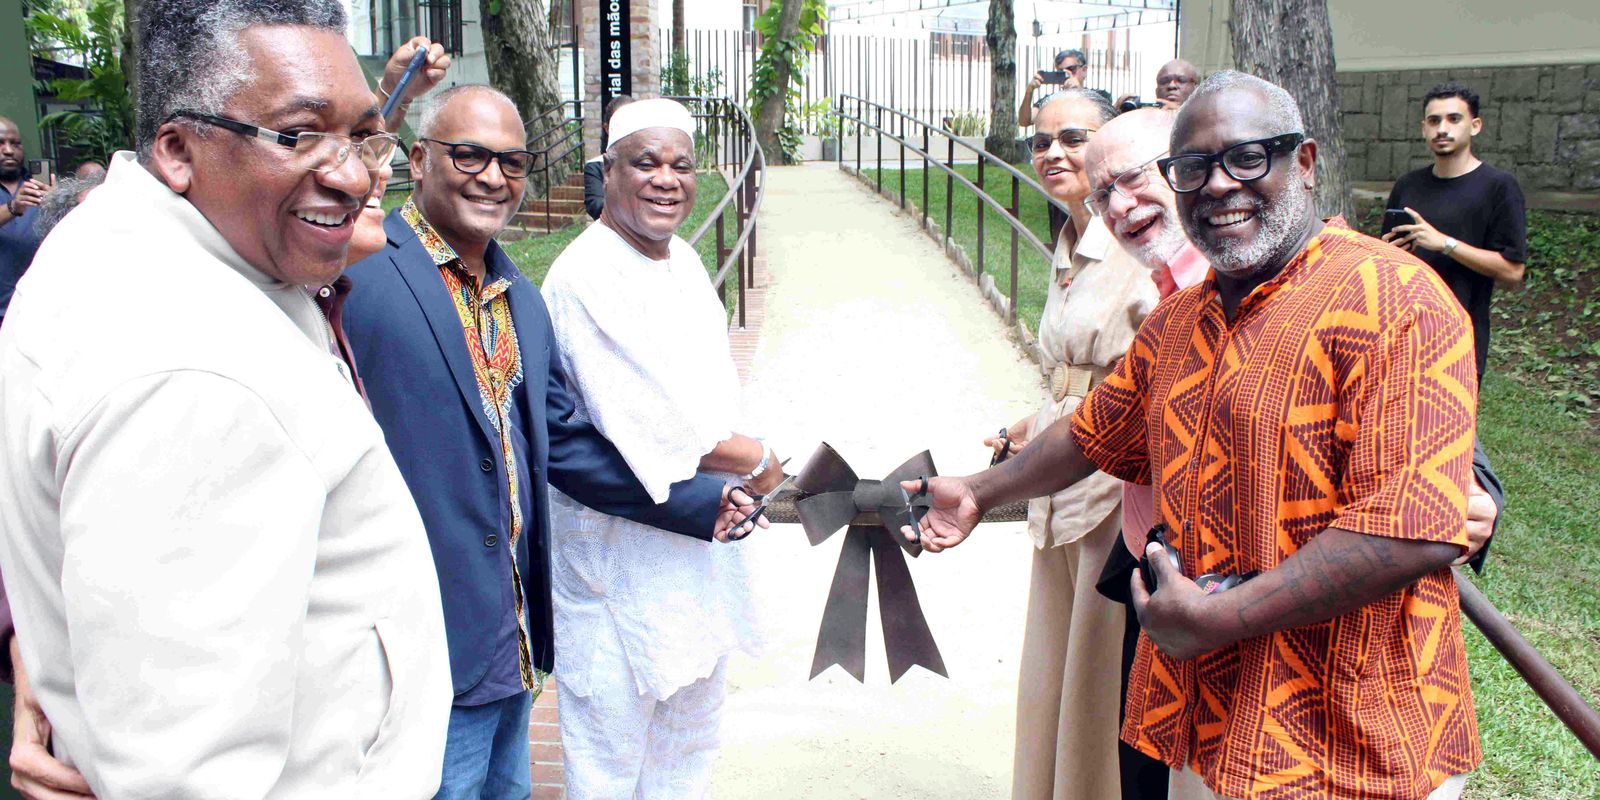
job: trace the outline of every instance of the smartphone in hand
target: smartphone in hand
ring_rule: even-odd
[[[1382,224],[1381,233],[1387,233],[1393,230],[1396,226],[1414,224],[1415,220],[1410,213],[1403,209],[1385,209]]]
[[[1066,79],[1066,72],[1063,70],[1040,70],[1039,74],[1042,83],[1059,85],[1065,83]]]

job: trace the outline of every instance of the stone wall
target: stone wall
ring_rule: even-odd
[[[1524,190],[1600,192],[1600,64],[1339,73],[1342,124],[1352,181],[1391,181],[1407,171],[1430,164],[1432,159],[1421,134],[1422,98],[1432,86],[1452,79],[1465,84],[1479,92],[1483,132],[1474,140],[1474,153],[1481,159],[1515,174]]]

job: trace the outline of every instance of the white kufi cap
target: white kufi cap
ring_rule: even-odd
[[[668,128],[682,131],[692,139],[696,130],[695,120],[692,114],[682,103],[666,98],[653,98],[632,102],[615,110],[609,124],[609,143],[612,147],[631,134],[650,128]]]

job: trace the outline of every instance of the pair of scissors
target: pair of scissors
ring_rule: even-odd
[[[927,496],[929,486],[927,477],[923,476],[918,491],[914,493],[910,493],[902,486],[900,490],[905,503],[909,521],[909,526],[916,532],[918,546],[922,545],[922,530],[913,503],[913,499]]]
[[[788,475],[779,485],[765,495],[753,495],[752,499],[757,502],[756,508],[746,517],[730,528],[730,531],[736,531],[761,515],[766,511],[769,501],[783,492],[795,479],[796,475]],[[730,535],[730,540],[737,541],[747,537],[754,529],[753,524],[751,530],[737,536]],[[789,459],[784,459],[779,465],[780,470],[788,463]]]
[[[1007,428],[1003,427],[999,430],[999,436],[1002,440],[1002,449],[992,457],[989,467],[995,466],[1001,463],[1007,459],[1011,452],[1011,441],[1009,437]]]

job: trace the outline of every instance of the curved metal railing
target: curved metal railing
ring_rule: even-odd
[[[847,123],[855,125],[855,173],[861,175],[863,129],[870,129],[876,136],[876,188],[882,192],[883,143],[886,139],[898,145],[900,208],[906,205],[906,154],[908,150],[923,161],[921,217],[925,229],[928,217],[930,167],[936,167],[944,174],[946,182],[943,234],[947,244],[954,242],[951,228],[957,183],[971,193],[977,204],[977,249],[975,265],[980,275],[986,270],[985,224],[990,209],[1011,227],[1008,304],[1009,322],[1017,318],[1019,246],[1024,242],[1049,262],[1053,253],[1053,244],[1042,241],[1020,218],[1021,198],[1024,191],[1036,196],[1063,221],[1068,213],[1068,206],[1050,195],[1036,181],[1002,159],[961,139],[957,134],[894,109],[854,95],[844,94],[836,102],[832,113],[840,119],[841,133]],[[1004,205],[986,190],[986,172],[999,169],[1001,180],[1010,180],[1010,206]],[[962,162],[976,161],[978,178],[974,182],[956,170],[958,147],[964,150]],[[947,148],[943,162],[931,152],[934,139],[944,138]],[[921,147],[907,137],[906,128],[912,128],[912,137],[920,135]],[[1059,225],[1054,219],[1047,221],[1052,237]],[[839,150],[839,164],[844,165],[843,147]]]
[[[723,97],[673,97],[691,108],[697,121],[696,149],[700,167],[734,171],[727,181],[728,191],[694,233],[685,238],[695,247],[715,228],[717,271],[712,281],[720,297],[726,304],[729,280],[733,279],[736,296],[735,315],[738,327],[746,326],[746,290],[754,287],[757,246],[755,219],[763,199],[766,158],[756,139],[753,123],[743,107],[732,99]]]

